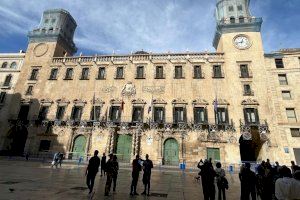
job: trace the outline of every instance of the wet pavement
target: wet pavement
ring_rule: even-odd
[[[0,158],[0,199],[2,200],[45,199],[65,199],[89,199],[88,194],[88,190],[85,184],[85,171],[86,165],[77,166],[76,164],[66,163],[62,165],[62,168],[52,169],[49,163],[44,163],[36,161],[19,161]],[[129,195],[131,179],[131,172],[129,167],[120,167],[117,183],[117,191],[109,196],[105,198],[104,191],[106,177],[100,177],[100,174],[97,174],[94,188],[95,194],[93,199],[123,199],[155,199],[159,200],[170,199],[184,199],[188,200],[203,199],[201,183],[196,181],[197,171],[188,170],[184,172],[174,169],[162,169],[154,168],[151,180],[151,192],[149,197],[140,195],[132,197]],[[229,182],[229,190],[227,190],[227,199],[239,200],[240,188],[237,174],[227,174],[227,178]],[[137,192],[139,193],[143,192],[142,177],[140,173]]]

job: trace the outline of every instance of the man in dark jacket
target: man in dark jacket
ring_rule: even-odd
[[[109,154],[109,159],[106,164],[106,171],[107,179],[105,189],[105,196],[108,196],[110,191],[112,181],[114,173],[115,173],[115,168],[114,168],[115,166],[113,160],[113,154]]]
[[[106,156],[104,152],[103,155],[101,159],[101,177],[104,173],[105,176],[105,172],[106,168],[105,170],[106,166]]]
[[[132,165],[132,177],[131,190],[130,195],[138,195],[138,193],[136,191],[139,175],[139,173],[141,170],[140,159],[139,155],[136,155],[136,159],[133,160]]]
[[[100,160],[98,156],[98,152],[99,151],[95,150],[94,155],[89,161],[88,168],[87,166],[86,173],[86,183],[89,189],[89,194],[91,194],[93,190],[94,183],[95,177],[98,171],[100,163]]]
[[[256,183],[256,178],[255,173],[249,168],[251,167],[250,163],[245,163],[245,167],[243,169],[240,173],[239,178],[240,176],[241,186],[241,200],[249,200],[249,197],[251,193],[252,200],[256,200],[256,193],[255,189]]]
[[[150,184],[151,174],[151,170],[153,167],[153,162],[149,159],[149,155],[147,153],[146,155],[146,160],[143,161],[143,169],[144,173],[143,176],[144,192],[143,191],[142,195],[146,195],[146,188],[147,190],[147,196],[150,196]]]
[[[214,182],[216,174],[216,173],[213,168],[212,163],[209,161],[205,160],[205,161],[203,164],[203,165],[198,164],[198,168],[200,168],[200,173],[202,184],[204,199],[207,200],[215,200],[215,186]]]

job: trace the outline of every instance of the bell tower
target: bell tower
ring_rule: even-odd
[[[254,41],[257,48],[262,49],[260,30],[261,31],[262,18],[258,18],[251,15],[249,7],[250,0],[217,0],[215,16],[217,24],[214,38],[213,45],[218,52],[223,51],[228,47],[230,41],[226,39],[225,40],[226,36],[233,36],[235,37],[230,39],[233,40],[233,44],[238,50],[242,50],[247,49],[251,47]],[[258,43],[256,42],[261,41]]]

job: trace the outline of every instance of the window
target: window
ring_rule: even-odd
[[[286,74],[279,74],[278,76],[280,85],[288,85],[287,77]]]
[[[139,66],[137,67],[136,78],[139,79],[139,78],[142,79],[144,78],[144,67],[143,66]]]
[[[159,123],[163,123],[165,120],[165,111],[164,107],[154,107],[154,122]]]
[[[242,5],[238,5],[237,7],[238,11],[242,11],[243,10],[243,6]]]
[[[235,17],[230,17],[230,23],[234,24],[235,22]]]
[[[259,123],[258,110],[254,108],[245,108],[244,111],[244,115],[245,123],[248,124],[255,124]]]
[[[29,109],[29,105],[21,105],[18,116],[18,120],[19,119],[23,121],[27,120]]]
[[[207,122],[207,113],[205,108],[203,107],[194,107],[194,123],[196,124],[203,123]]]
[[[10,68],[15,69],[17,68],[17,66],[16,62],[12,62],[10,66]]]
[[[240,65],[241,78],[249,78],[250,77],[249,74],[248,65],[244,64]]]
[[[110,111],[110,116],[109,114],[110,118],[110,121],[115,122],[120,122],[121,117],[121,113],[120,106],[111,106]]]
[[[49,21],[49,19],[45,19],[44,23],[48,23]]]
[[[297,122],[297,120],[295,110],[294,108],[286,108],[286,112],[288,121],[291,122]]]
[[[228,112],[226,108],[217,108],[217,110],[215,112],[215,116],[216,122],[217,124],[221,124],[228,123]]]
[[[186,122],[186,108],[182,107],[174,107],[173,112],[173,122],[175,123],[179,123]]]
[[[82,120],[81,119],[82,112],[83,108],[82,106],[75,106],[72,108],[71,119],[71,120],[78,121]]]
[[[30,76],[30,80],[37,80],[37,76],[39,71],[39,69],[32,69],[31,75]]]
[[[253,96],[254,94],[252,90],[251,91],[251,87],[250,84],[245,84],[243,85],[244,89],[244,96]]]
[[[229,6],[228,9],[230,12],[234,11],[234,7],[233,6]]]
[[[105,79],[105,67],[100,67],[98,73],[98,79]]]
[[[3,104],[5,100],[6,92],[1,92],[0,95],[0,104]]]
[[[221,67],[221,65],[214,65],[213,68],[213,78],[223,78]]]
[[[40,109],[38,117],[39,122],[40,121],[42,121],[46,119],[49,108],[49,106],[42,106]]]
[[[290,100],[291,98],[291,92],[289,91],[282,91],[282,98],[285,100]]]
[[[55,68],[51,69],[51,70],[49,79],[52,80],[56,80],[57,79],[58,69],[56,68]]]
[[[183,75],[182,66],[175,66],[175,77],[173,78],[178,79],[184,78],[183,77]]]
[[[4,62],[1,67],[2,68],[6,68],[8,64],[7,62]]]
[[[275,62],[276,68],[284,68],[283,59],[275,59]]]
[[[29,85],[26,91],[26,95],[32,95],[33,89],[33,85]]]
[[[100,121],[101,106],[93,106],[91,112],[90,120],[95,121]]]
[[[3,86],[10,86],[11,84],[12,75],[10,74],[8,75],[7,75],[3,84]]]
[[[156,66],[156,73],[155,78],[158,79],[163,79],[164,77],[163,66]]]
[[[50,146],[51,142],[50,140],[41,140],[40,142],[39,151],[49,151],[50,150]]]
[[[83,68],[82,71],[81,76],[81,80],[88,80],[89,72],[89,68]]]
[[[202,78],[202,73],[201,66],[194,66],[194,79],[198,79]]]
[[[242,16],[240,16],[239,19],[239,23],[244,23],[245,21],[244,17]]]
[[[64,106],[58,106],[57,109],[56,116],[56,120],[62,120],[64,116],[65,110],[66,107]]]
[[[293,137],[300,137],[300,129],[298,128],[290,128],[292,138]]]
[[[124,68],[122,67],[117,67],[116,75],[116,79],[123,79],[124,77]]]
[[[132,118],[132,122],[142,122],[143,120],[143,107],[134,106],[133,109]]]
[[[73,77],[73,68],[67,68],[66,73],[65,79],[67,80],[71,80]]]
[[[55,23],[56,19],[55,18],[51,20],[51,23]]]

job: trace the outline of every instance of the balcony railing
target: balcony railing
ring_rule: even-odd
[[[262,23],[263,19],[262,21],[262,18],[250,17],[245,17],[244,19],[243,17],[241,21],[239,18],[235,18],[234,23],[229,17],[228,19],[224,19],[218,22],[218,25],[222,25],[235,24],[247,24],[258,23]]]

